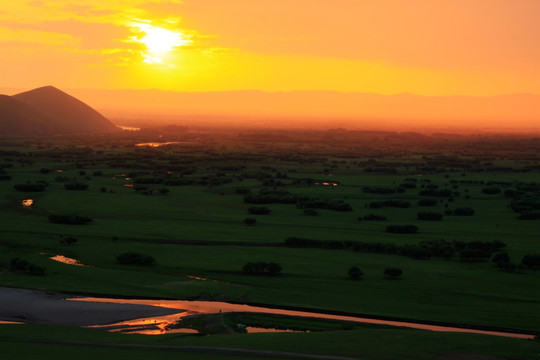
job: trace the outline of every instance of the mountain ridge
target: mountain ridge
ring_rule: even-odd
[[[113,132],[118,130],[116,126],[101,114],[87,104],[76,98],[50,85],[19,93],[11,96],[1,94],[0,109],[0,134],[9,136],[30,135],[50,135],[59,134],[90,133],[95,134]]]

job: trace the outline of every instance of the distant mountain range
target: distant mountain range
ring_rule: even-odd
[[[41,136],[59,134],[90,133],[94,134],[115,132],[119,129],[106,118],[88,105],[68,94],[52,86],[47,86],[10,96],[0,94],[0,136],[23,136],[30,135]]]
[[[406,93],[390,95],[370,93],[325,91],[296,91],[270,92],[254,90],[212,92],[179,92],[150,89],[146,90],[92,90],[74,89],[70,91],[81,99],[90,102],[111,119],[141,120],[140,124],[177,123],[188,126],[197,125],[247,125],[267,127],[316,127],[321,128],[344,127],[350,129],[383,129],[388,130],[462,128],[480,130],[540,130],[540,94],[507,94],[492,96],[425,96]]]

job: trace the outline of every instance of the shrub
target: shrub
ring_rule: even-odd
[[[459,255],[462,262],[473,262],[484,261],[488,259],[490,257],[491,253],[488,251],[481,249],[466,249],[461,251],[460,251]]]
[[[399,268],[386,268],[383,273],[385,277],[386,277],[390,279],[395,279],[399,278],[402,274],[403,273],[401,269]]]
[[[421,199],[417,202],[418,206],[434,206],[438,205],[438,200],[434,199]]]
[[[305,209],[304,210],[304,215],[309,216],[317,216],[318,214],[318,213],[315,209],[309,208]]]
[[[245,218],[243,221],[244,224],[248,226],[254,226],[252,225],[256,224],[257,220],[253,218]]]
[[[525,211],[520,214],[517,218],[520,220],[536,220],[540,219],[540,211],[536,210],[537,211]]]
[[[426,220],[433,221],[442,220],[443,216],[443,214],[442,213],[430,212],[418,212],[417,215],[418,220]]]
[[[527,254],[529,255],[525,255],[522,259],[522,264],[528,268],[536,271],[540,266],[540,255],[536,254]]]
[[[418,227],[414,225],[392,225],[386,227],[386,231],[389,233],[409,234],[413,234],[418,232]]]
[[[265,215],[270,214],[271,210],[269,208],[265,207],[249,207],[248,210],[249,213],[253,215]]]
[[[482,188],[482,193],[490,195],[493,195],[501,193],[501,189],[496,187],[484,187],[486,188]]]
[[[369,214],[364,216],[363,215],[362,219],[368,221],[383,221],[387,219],[387,217],[379,215],[373,214]],[[360,221],[360,218],[359,219]]]
[[[84,190],[88,189],[89,185],[84,183],[72,182],[70,183],[66,183],[64,184],[64,188],[67,190]]]
[[[469,207],[460,207],[462,208],[457,208],[453,211],[453,215],[462,216],[471,216],[475,214],[475,210]]]
[[[60,240],[60,244],[65,245],[71,245],[75,244],[78,240],[77,238],[73,237],[68,237]]]
[[[12,258],[9,266],[10,270],[32,275],[37,275],[41,276],[45,275],[45,268],[31,263],[25,260],[18,258]]]
[[[283,268],[277,263],[269,262],[271,263],[264,262],[258,261],[260,262],[249,262],[243,265],[242,269],[242,273],[249,275],[258,275],[279,276]]]
[[[363,274],[363,273],[358,267],[354,266],[348,270],[348,276],[353,280],[359,280]]]
[[[492,261],[496,263],[496,264],[508,262],[510,261],[510,257],[509,256],[506,252],[501,252],[503,253],[499,253],[495,254],[492,258]]]
[[[43,184],[16,184],[18,185],[14,185],[15,190],[21,192],[40,192],[45,191],[46,186]]]
[[[92,219],[93,218],[76,215],[61,215],[53,214],[55,215],[50,215],[48,218],[51,223],[65,224],[74,225],[81,225],[86,224],[92,221]]]
[[[118,264],[126,265],[147,266],[155,265],[156,261],[152,256],[134,252],[126,252],[116,256],[116,260]]]

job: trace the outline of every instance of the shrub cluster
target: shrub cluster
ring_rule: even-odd
[[[20,184],[14,185],[15,190],[21,192],[40,192],[45,191],[46,187],[45,184],[41,184],[37,183],[39,184]]]
[[[15,271],[26,274],[34,275],[38,275],[42,276],[45,275],[45,268],[34,264],[22,259],[18,258],[12,258],[9,266],[10,270]]]
[[[65,182],[64,187],[66,190],[84,190],[88,189],[89,185],[84,183],[72,182],[68,183],[66,183]]]
[[[437,221],[442,219],[444,215],[442,213],[434,212],[418,212],[417,215],[417,219],[420,220]]]
[[[397,208],[407,208],[411,207],[411,203],[409,201],[397,200],[387,200],[385,201],[377,201],[369,203],[368,207],[373,208],[396,207]]]
[[[88,223],[92,221],[92,218],[83,216],[75,215],[63,215],[53,214],[55,215],[50,215],[48,218],[51,223],[65,224],[74,225],[83,225]]]
[[[267,215],[271,213],[271,211],[269,208],[265,207],[249,207],[248,210],[249,213],[253,215]]]

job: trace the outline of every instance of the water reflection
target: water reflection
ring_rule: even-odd
[[[339,183],[335,182],[315,182],[314,184],[318,186],[318,185],[329,186],[333,186],[335,187],[339,185]]]
[[[66,264],[71,265],[84,267],[85,265],[81,263],[77,260],[72,258],[66,257],[62,255],[56,255],[52,257],[49,257],[49,259]]]
[[[140,128],[136,127],[132,127],[117,125],[117,127],[123,130],[128,131],[140,131]]]
[[[34,201],[33,199],[25,199],[21,201],[21,205],[26,208],[30,208],[33,205]]]
[[[457,332],[483,334],[507,337],[529,339],[533,339],[534,335],[475,329],[460,328],[448,326],[430,325],[410,322],[383,320],[353,316],[337,315],[304,311],[269,308],[239,304],[233,304],[224,302],[202,301],[172,300],[121,299],[103,298],[96,298],[89,297],[85,298],[70,298],[65,300],[78,301],[103,302],[126,304],[137,304],[164,307],[183,310],[192,315],[205,314],[213,314],[231,312],[237,312],[260,313],[301,317],[321,318],[325,319],[346,321],[362,323],[411,328],[441,332]],[[180,318],[188,314],[176,314]]]
[[[139,143],[135,145],[138,147],[146,147],[144,146],[151,147],[157,147],[174,144],[178,144],[181,142],[150,142],[148,143]]]
[[[184,312],[163,316],[129,320],[112,324],[102,325],[97,325],[87,326],[90,328],[106,330],[113,332],[132,333],[148,335],[158,335],[168,333],[190,333],[195,334],[199,333],[196,329],[184,328],[178,328],[172,329],[171,327],[182,319],[183,317],[196,314],[192,312],[186,311]]]

